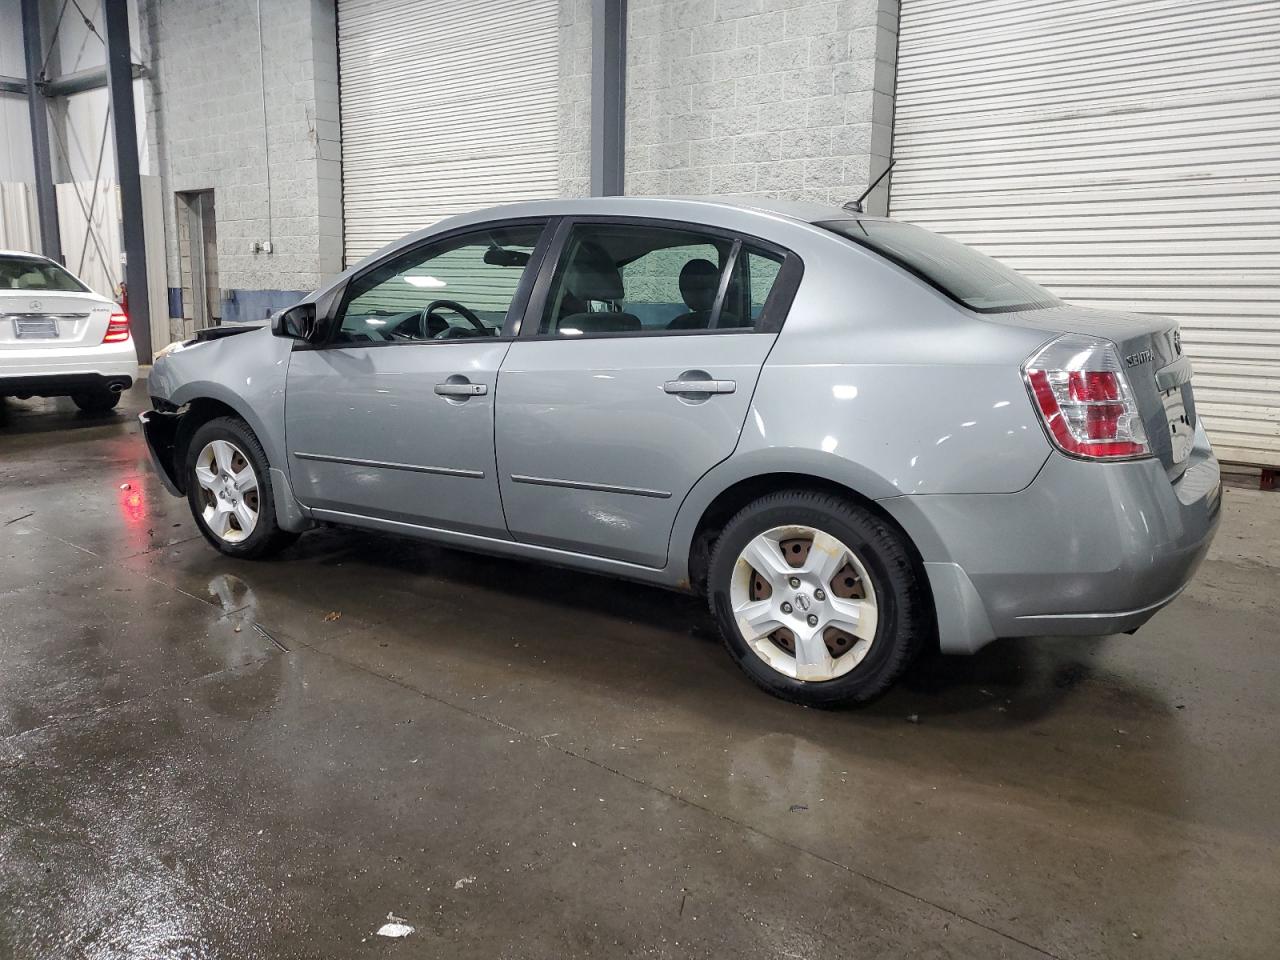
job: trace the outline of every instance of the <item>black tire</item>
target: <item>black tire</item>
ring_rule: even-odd
[[[259,559],[271,556],[293,543],[299,535],[281,529],[278,524],[274,506],[273,490],[267,457],[259,441],[245,422],[235,417],[223,417],[208,421],[195,431],[185,452],[183,468],[189,505],[197,526],[210,544],[225,555],[245,559]],[[257,521],[248,537],[238,542],[230,542],[217,535],[204,520],[204,492],[196,477],[196,460],[203,448],[214,440],[227,440],[242,452],[252,467],[258,480]]]
[[[828,708],[867,701],[881,694],[896,680],[925,645],[933,630],[932,608],[909,549],[901,534],[872,512],[838,496],[806,490],[788,490],[769,495],[747,505],[729,521],[715,545],[710,560],[707,591],[710,608],[732,658],[757,685],[777,697],[807,706]],[[800,681],[774,669],[748,645],[737,626],[730,601],[731,577],[740,554],[755,537],[771,529],[791,525],[806,525],[838,538],[858,556],[874,587],[878,610],[877,627],[864,659],[842,676],[822,681]]]
[[[118,405],[121,394],[105,389],[101,389],[72,394],[71,399],[79,409],[87,413],[100,414],[111,411]]]

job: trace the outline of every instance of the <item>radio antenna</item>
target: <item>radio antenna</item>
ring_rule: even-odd
[[[842,209],[852,212],[859,213],[864,213],[863,203],[869,195],[884,179],[891,171],[896,163],[896,159],[890,161],[883,172],[879,175],[857,199],[843,204]]]

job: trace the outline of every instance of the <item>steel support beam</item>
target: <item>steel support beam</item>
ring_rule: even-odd
[[[107,0],[103,3],[107,60],[107,77],[113,124],[116,166],[120,192],[123,242],[125,260],[124,269],[132,334],[140,363],[149,364],[152,360],[150,317],[142,196],[138,155],[127,3],[123,0]]]
[[[39,89],[47,98],[70,95],[108,86],[106,67],[97,67],[38,82]],[[28,82],[22,78],[0,75],[0,95],[10,94],[25,97],[28,92]],[[136,63],[132,65],[132,77],[136,79],[144,77],[146,73],[142,65]]]
[[[26,87],[31,131],[38,218],[41,237],[41,253],[61,263],[63,259],[50,151],[47,106],[38,86],[43,65],[39,0],[22,0],[21,6],[26,74]]]
[[[591,195],[596,196],[622,195],[624,187],[625,101],[625,70],[627,15],[627,0],[592,0],[591,115]]]
[[[41,84],[41,89],[46,97],[65,96],[109,86],[107,67],[97,67],[76,72],[47,80]],[[146,72],[140,64],[133,63],[130,65],[132,79],[142,78]]]

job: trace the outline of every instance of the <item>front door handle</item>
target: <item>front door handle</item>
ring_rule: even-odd
[[[666,381],[663,387],[665,393],[672,394],[729,394],[736,392],[736,380],[691,380],[679,379]]]
[[[452,397],[468,397],[484,395],[488,392],[487,385],[467,382],[447,382],[435,384],[434,393],[441,396]]]

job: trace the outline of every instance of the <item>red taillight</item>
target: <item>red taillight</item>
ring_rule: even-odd
[[[1120,400],[1120,388],[1117,373],[1109,371],[1070,371],[1069,376],[1069,391],[1071,399],[1075,401],[1090,402]]]
[[[114,343],[127,341],[130,337],[129,319],[124,312],[116,312],[111,315],[102,343]]]
[[[1131,458],[1148,455],[1149,451],[1139,411],[1120,367],[1118,355],[1109,342],[1078,336],[1065,336],[1046,346],[1024,365],[1024,371],[1030,391],[1050,438],[1063,451],[1074,456],[1093,459]]]

